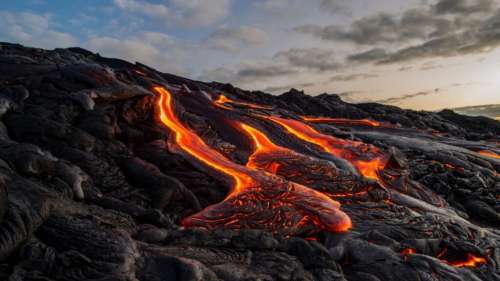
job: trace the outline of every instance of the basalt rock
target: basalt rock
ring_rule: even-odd
[[[319,280],[357,281],[410,280],[500,280],[500,169],[500,122],[485,118],[466,117],[450,111],[418,112],[375,103],[349,104],[333,93],[313,97],[295,89],[278,96],[243,90],[228,84],[202,82],[159,72],[145,65],[104,57],[80,48],[45,50],[0,42],[0,280],[32,280],[56,281],[69,280],[121,281],[198,280]],[[298,122],[315,134],[294,131],[270,121],[269,116]],[[267,138],[268,145],[259,144],[241,129],[241,124],[251,125]],[[161,87],[171,94],[172,116],[160,116],[167,109],[155,87]],[[250,176],[252,185],[238,184],[234,171]],[[193,138],[183,139],[184,128],[201,140],[192,146]],[[348,217],[353,226],[347,230],[337,228]],[[323,121],[307,121],[305,116],[322,117]]]

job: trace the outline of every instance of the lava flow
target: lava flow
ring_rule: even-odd
[[[254,153],[248,158],[247,167],[251,168],[260,169],[280,176],[284,178],[307,186],[323,193],[333,198],[344,198],[364,195],[373,187],[351,173],[338,169],[332,162],[301,154],[287,148],[276,145],[262,132],[257,129],[246,124],[238,124],[247,135],[251,136],[254,146]]]
[[[215,102],[214,100],[214,104],[219,107],[226,109],[232,109],[224,104],[228,103],[233,104],[235,104],[234,105],[246,107],[254,109],[272,109],[272,107],[268,106],[259,105],[251,103],[238,101],[233,100],[221,94]]]
[[[159,96],[158,102],[159,120],[175,134],[175,143],[180,149],[179,153],[186,153],[197,161],[232,178],[234,182],[231,191],[225,200],[217,204],[209,206],[200,212],[184,219],[181,224],[186,227],[201,227],[209,229],[220,228],[240,229],[245,228],[258,228],[287,235],[311,234],[323,230],[335,232],[346,231],[351,227],[351,219],[339,209],[340,204],[321,193],[304,186],[264,172],[237,164],[233,162],[206,144],[199,136],[182,124],[175,114],[173,97],[169,91],[162,87],[155,87],[154,90]]]
[[[382,125],[380,122],[368,119],[361,119],[357,120],[342,118],[317,117],[301,116],[301,118],[305,121],[315,123],[328,123],[340,125],[353,126],[362,126],[375,127],[379,127]]]
[[[327,152],[337,157],[345,159],[351,162],[363,176],[381,182],[380,173],[385,166],[386,161],[384,156],[376,147],[359,142],[343,140],[327,135],[321,133],[304,123],[296,120],[280,118],[273,116],[262,116],[280,125],[288,132],[302,140],[317,145]]]
[[[460,260],[448,261],[444,259],[440,259],[446,263],[455,267],[476,267],[480,265],[487,264],[487,260],[483,257],[477,256],[471,253],[467,253],[467,256],[465,260]]]
[[[500,159],[500,155],[494,152],[486,150],[482,150],[484,151],[479,151],[478,153],[485,156],[492,158]]]

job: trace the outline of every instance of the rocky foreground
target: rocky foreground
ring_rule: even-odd
[[[103,281],[128,280],[347,280],[351,281],[500,280],[500,122],[482,117],[466,117],[450,111],[418,112],[374,103],[358,104],[345,103],[338,96],[325,94],[313,98],[294,89],[279,96],[241,90],[228,84],[199,82],[160,72],[141,64],[106,58],[79,48],[44,50],[0,42],[0,280],[18,281],[95,280]],[[158,96],[153,87],[168,88],[177,104],[176,111],[183,123],[215,150],[238,165],[248,165],[253,146],[247,137],[230,128],[233,120],[249,122],[263,131],[281,149],[251,162],[260,171],[273,161],[287,164],[291,169],[280,171],[275,167],[262,175],[277,180],[303,184],[334,199],[352,222],[350,230],[322,229],[315,219],[286,229],[276,221],[296,222],[295,217],[276,220],[275,215],[289,214],[292,209],[269,210],[262,207],[268,199],[238,210],[238,221],[199,221],[186,224],[186,220],[219,203],[241,202],[237,196],[224,200],[231,191],[231,180],[177,148],[175,135],[158,118]],[[377,148],[387,163],[374,179],[351,163],[352,159],[326,153],[314,145],[298,139],[267,119],[300,120],[326,136]],[[243,222],[241,212],[258,216]],[[298,204],[311,215],[310,206]],[[228,99],[219,101],[221,93]]]

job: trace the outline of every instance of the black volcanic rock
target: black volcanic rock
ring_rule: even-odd
[[[96,280],[145,281],[174,280],[321,280],[374,280],[500,280],[500,172],[499,147],[500,123],[489,118],[463,116],[450,111],[435,112],[415,111],[374,103],[352,104],[331,93],[313,97],[295,89],[278,96],[256,91],[246,91],[229,84],[201,82],[157,71],[145,65],[101,56],[80,48],[46,50],[24,47],[18,44],[0,43],[0,280]],[[284,160],[295,168],[280,176],[305,183],[335,168],[342,176],[342,193],[328,195],[341,203],[341,208],[353,221],[353,229],[342,233],[320,232],[310,236],[307,231],[295,237],[263,231],[256,222],[255,229],[207,229],[181,227],[181,220],[225,199],[230,187],[227,178],[195,161],[176,146],[174,134],[159,122],[155,95],[151,89],[159,84],[174,91],[179,118],[215,150],[237,164],[245,165],[252,150],[252,142],[242,132],[230,127],[235,122],[247,122],[265,131],[276,144],[296,151]],[[376,120],[383,123],[378,128],[353,124],[308,124],[319,132],[348,141],[362,142],[378,147],[386,165],[380,175],[381,182],[361,177],[349,162],[292,136],[280,127],[264,120],[269,114],[299,120],[304,116]],[[224,104],[229,110],[212,105],[220,93],[243,104]],[[309,186],[321,190],[321,178]],[[360,160],[374,152],[367,149],[361,152]],[[247,107],[244,103],[256,103],[260,108]],[[328,180],[341,180],[334,174],[329,174]],[[241,209],[250,214],[256,209]]]

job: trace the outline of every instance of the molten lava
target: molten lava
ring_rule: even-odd
[[[380,122],[368,119],[361,119],[357,120],[342,118],[317,117],[301,116],[301,118],[305,121],[313,123],[328,123],[340,125],[353,126],[362,126],[375,127],[379,127],[382,125]]]
[[[416,250],[412,248],[407,248],[402,251],[401,252],[402,255],[405,255],[416,254]]]
[[[235,182],[232,192],[238,192],[244,189],[245,186],[250,186],[254,184],[253,179],[245,173],[240,171],[239,165],[232,162],[216,151],[212,149],[198,136],[193,132],[185,127],[176,116],[174,112],[172,96],[164,87],[155,87],[154,90],[160,94],[158,104],[161,122],[175,133],[176,143],[178,145],[185,151],[207,165],[233,178]]]
[[[446,262],[449,264],[456,267],[476,267],[480,265],[487,264],[487,260],[483,257],[480,257],[470,253],[467,253],[467,260],[462,261],[458,261]]]
[[[479,151],[478,153],[485,156],[492,158],[500,159],[500,155],[494,152],[486,150],[482,150],[484,151]]]
[[[238,101],[233,100],[221,94],[215,102],[214,100],[214,104],[219,107],[230,110],[231,108],[226,106],[225,104],[228,103],[239,106],[246,107],[254,109],[272,109],[272,107],[268,106],[259,105],[251,103]]]
[[[185,227],[224,228],[238,229],[245,228],[259,228],[288,235],[307,234],[315,233],[321,230],[336,232],[348,230],[351,226],[351,220],[346,214],[339,210],[340,204],[321,193],[299,184],[287,181],[280,177],[255,169],[236,164],[209,146],[197,135],[185,126],[175,114],[173,97],[169,91],[162,87],[155,87],[154,90],[159,96],[158,102],[159,120],[175,134],[175,144],[180,148],[180,152],[184,153],[205,165],[232,178],[234,182],[233,186],[228,196],[224,201],[206,208],[200,212],[184,219],[182,223]]]
[[[280,118],[273,116],[262,116],[283,127],[286,131],[302,140],[316,145],[320,147],[325,151],[337,157],[345,159],[351,162],[358,170],[365,177],[382,182],[380,178],[380,172],[384,169],[386,160],[384,156],[376,147],[359,142],[339,139],[332,136],[326,135],[321,133],[304,123],[296,120]]]
[[[278,175],[284,178],[307,186],[323,193],[332,198],[345,198],[366,195],[372,186],[348,172],[340,170],[331,162],[314,158],[274,144],[265,134],[257,129],[246,124],[238,124],[244,132],[251,137],[254,145],[254,153],[248,158],[247,167],[264,170],[270,173]]]

